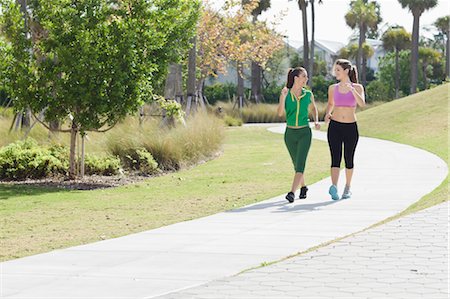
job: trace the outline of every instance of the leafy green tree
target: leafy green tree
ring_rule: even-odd
[[[395,77],[395,97],[398,98],[399,94],[399,82],[400,78],[399,61],[399,52],[410,47],[411,43],[411,34],[406,31],[403,27],[391,27],[383,34],[382,39],[384,49],[388,51],[395,51],[395,70],[396,68]]]
[[[445,67],[445,73],[447,78],[449,78],[450,76],[449,71],[450,73],[450,15],[448,15],[437,19],[435,23],[434,24],[439,31],[440,31],[440,33],[446,37],[445,44],[445,54],[446,58]]]
[[[34,0],[28,4],[30,29],[39,28],[40,35],[31,35],[25,28],[19,6],[12,0],[0,0],[1,10],[0,26],[7,43],[6,51],[2,51],[1,58],[10,57],[5,72],[8,89],[17,109],[29,107],[35,114],[44,111],[45,120],[69,122],[69,128],[60,130],[71,134],[69,177],[75,177],[75,159],[76,137],[79,132],[83,136],[88,131],[104,131],[108,130],[127,115],[136,111],[146,101],[152,101],[155,89],[161,86],[166,75],[168,63],[178,60],[186,51],[189,45],[188,41],[194,32],[198,14],[199,2],[190,0],[136,0],[122,1],[100,0]]]
[[[438,51],[432,48],[426,47],[420,47],[419,50],[419,61],[422,68],[422,72],[424,83],[424,89],[428,89],[428,73],[432,73],[432,65],[440,62],[441,60],[441,53]]]
[[[413,16],[412,44],[411,53],[411,82],[410,89],[411,93],[415,93],[417,91],[418,73],[419,49],[419,23],[421,15],[426,11],[436,6],[438,2],[437,0],[398,0],[403,8],[408,8],[412,12]]]
[[[388,52],[384,57],[380,58],[379,63],[379,69],[377,74],[378,80],[387,88],[388,92],[386,95],[386,99],[395,99],[395,84],[396,70],[395,61],[396,57],[395,52]],[[399,69],[399,92],[398,96],[401,97],[410,93],[410,73],[411,67],[410,63],[411,51],[409,50],[401,50],[399,53],[398,67]]]
[[[363,0],[352,0],[350,3],[350,9],[345,16],[345,19],[348,26],[353,29],[357,28],[359,30],[358,53],[356,57],[356,64],[360,75],[360,79],[365,86],[366,83],[366,60],[363,54],[363,44],[365,43],[366,37],[368,30],[377,30],[378,24],[382,21],[379,4],[375,1]]]

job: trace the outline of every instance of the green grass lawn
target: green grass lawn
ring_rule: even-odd
[[[372,108],[368,110],[358,113],[358,122],[361,135],[379,138],[393,141],[414,146],[426,150],[435,154],[449,163],[448,156],[449,99],[450,89],[450,84],[445,84],[426,91],[422,92]],[[449,193],[448,189],[449,183],[447,175],[446,180],[437,188],[431,193],[427,195],[395,217],[400,217],[443,202],[449,200]]]
[[[64,190],[0,185],[1,248],[1,260],[7,260],[52,250],[124,235],[216,213],[269,198],[286,192],[290,187],[293,169],[281,134],[273,134],[262,128],[227,128],[223,152],[220,157],[193,168],[150,179],[141,183],[116,188],[90,191],[68,191]],[[319,141],[313,141],[306,171],[307,184],[310,184],[328,175],[329,157],[327,144]]]

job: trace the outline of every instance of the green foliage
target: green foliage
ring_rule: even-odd
[[[383,44],[383,48],[388,51],[398,51],[406,49],[411,46],[411,34],[404,29],[406,28],[400,27],[391,27],[383,33],[382,40]]]
[[[5,75],[9,93],[13,96],[17,108],[30,107],[35,113],[46,109],[46,120],[64,120],[70,113],[74,122],[82,132],[113,124],[138,108],[144,101],[152,99],[151,95],[155,85],[165,77],[168,62],[176,61],[184,55],[189,46],[189,38],[193,35],[198,14],[199,1],[176,0],[117,2],[112,5],[108,0],[82,0],[78,1],[54,0],[38,0],[29,2],[28,8],[33,17],[31,39],[26,38],[27,33],[19,7],[13,0],[1,0],[1,20],[2,32],[8,41],[1,55],[7,61],[2,69]]]
[[[85,174],[90,175],[106,175],[104,176],[114,175],[118,174],[121,167],[120,160],[115,157],[99,157],[90,155],[86,155],[85,160]]]
[[[281,89],[285,86],[283,85],[279,85],[274,82],[267,86],[268,87],[263,88],[263,94],[265,103],[278,103]]]
[[[368,103],[372,103],[378,101],[384,101],[382,102],[388,101],[393,99],[392,92],[392,90],[388,89],[391,87],[379,80],[375,80],[371,82],[366,86],[365,94],[366,92],[366,100]]]
[[[122,148],[116,147],[111,149],[112,154],[118,156],[125,168],[125,169],[137,171],[142,174],[152,174],[157,172],[158,168],[158,164],[153,157],[145,148],[140,147],[136,147]]]
[[[313,86],[312,90],[314,95],[315,101],[320,102],[327,102],[328,100],[328,90],[329,86],[335,83],[335,80],[327,80],[324,76],[320,75],[312,77],[312,86]]]
[[[54,144],[48,147],[39,145],[35,139],[29,138],[23,141],[18,141],[0,148],[0,179],[5,180],[39,179],[54,176],[65,175],[69,164],[69,151],[67,147],[58,144]],[[86,155],[85,160],[85,173],[89,175],[95,174],[100,175],[112,175],[117,174],[120,168],[120,160],[114,157],[98,157],[91,155]]]
[[[385,94],[386,100],[395,98],[395,52],[390,52],[380,59],[379,64],[379,68],[378,77],[380,81],[386,87],[388,92]],[[399,68],[400,72],[399,89],[403,95],[408,95],[410,92],[410,79],[411,69],[410,60],[411,54],[410,50],[403,50],[399,52]],[[419,80],[420,78],[420,71],[419,73]]]
[[[243,122],[241,118],[234,117],[229,115],[226,115],[223,119],[225,123],[225,125],[230,126],[242,126]]]
[[[27,139],[24,141],[20,141],[8,145],[0,149],[0,179],[13,180],[20,180],[30,178],[34,179],[48,176],[52,174],[63,174],[65,170],[62,162],[50,153],[47,149],[39,147],[34,139]]]
[[[232,98],[234,94],[236,94],[237,90],[236,85],[232,83],[214,83],[213,85],[205,86],[204,90],[203,91],[204,97],[205,95],[208,100],[208,102],[212,105],[219,101],[227,101]]]
[[[407,8],[414,13],[415,12],[419,13],[419,15],[424,12],[424,11],[432,8],[437,5],[438,1],[439,0],[398,0],[398,1],[402,6],[402,8]]]

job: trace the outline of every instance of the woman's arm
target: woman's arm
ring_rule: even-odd
[[[350,89],[356,100],[358,105],[361,107],[364,107],[366,103],[365,100],[365,95],[363,86],[359,84],[355,84],[354,86],[350,85]]]
[[[313,116],[314,120],[315,127],[316,129],[320,129],[320,126],[318,116],[318,110],[315,101],[314,95],[311,91],[311,103],[313,104],[314,112]]]
[[[328,89],[328,102],[326,110],[325,119],[325,123],[329,123],[329,122],[331,118],[331,114],[334,108],[334,95],[333,97],[334,91],[334,85],[330,85]]]
[[[288,88],[286,87],[284,87],[281,92],[280,95],[279,100],[279,104],[277,110],[278,116],[282,117],[284,115],[285,111],[285,100],[288,92]]]

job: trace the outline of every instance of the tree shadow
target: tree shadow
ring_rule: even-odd
[[[29,196],[37,196],[45,194],[60,192],[69,192],[70,190],[54,187],[47,187],[32,185],[14,185],[4,184],[0,183],[0,200],[7,200],[12,199],[16,197]]]

